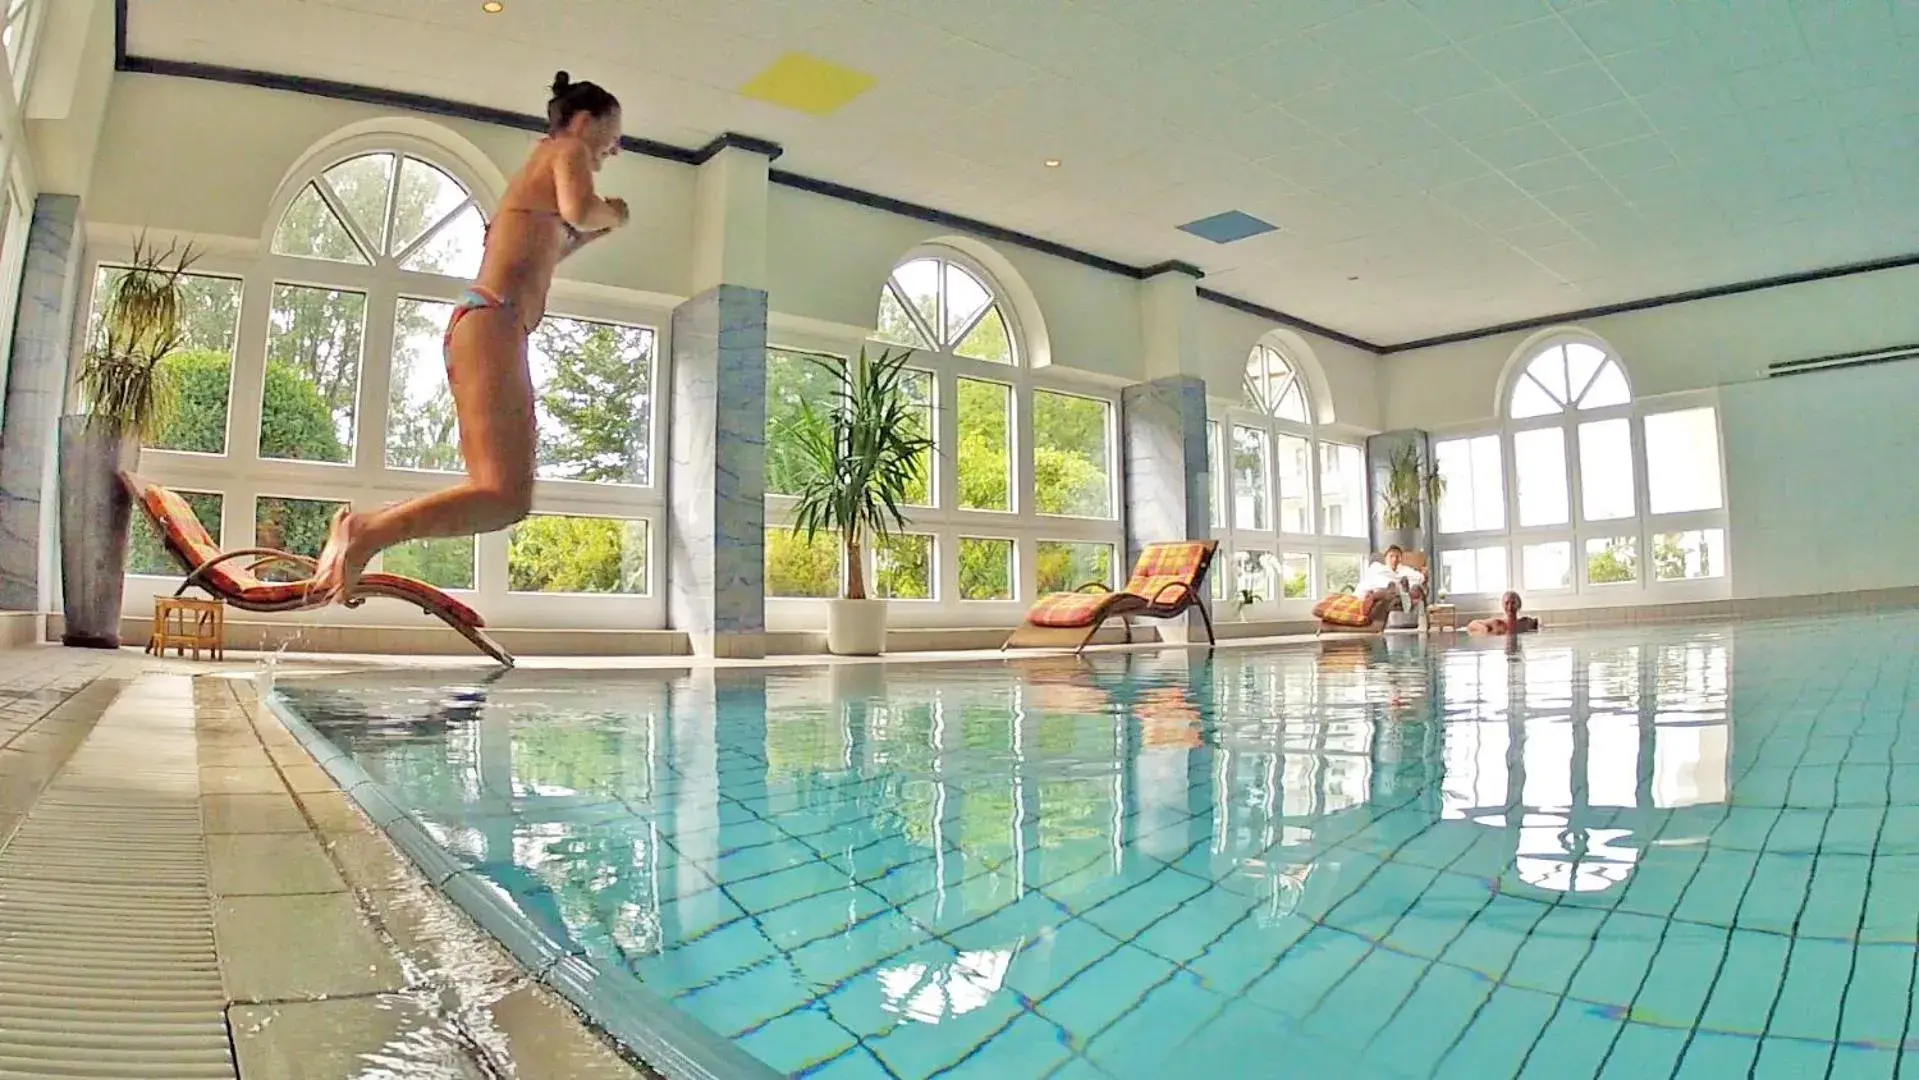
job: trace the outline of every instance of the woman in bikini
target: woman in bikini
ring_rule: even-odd
[[[528,335],[540,321],[558,262],[629,220],[626,202],[596,195],[593,176],[618,149],[622,113],[615,97],[591,82],[572,82],[566,72],[557,73],[548,107],[549,130],[509,185],[488,231],[480,276],[455,307],[445,335],[445,356],[468,479],[452,488],[371,511],[343,509],[335,518],[313,580],[314,594],[349,604],[361,573],[375,552],[411,539],[467,536],[504,529],[529,513],[536,470],[536,411],[527,353]]]

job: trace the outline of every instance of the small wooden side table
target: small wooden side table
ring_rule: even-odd
[[[1445,629],[1458,631],[1457,612],[1457,605],[1449,603],[1428,605],[1427,611],[1429,628],[1438,630],[1443,622]]]
[[[167,648],[172,647],[178,656],[184,657],[188,649],[192,650],[193,659],[198,660],[202,649],[208,650],[211,659],[219,660],[224,658],[224,602],[216,599],[156,595],[152,635],[145,651],[156,656],[164,656]]]

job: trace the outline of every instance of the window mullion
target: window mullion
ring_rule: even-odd
[[[360,224],[349,211],[328,180],[322,175],[314,178],[311,183],[324,202],[368,260],[369,264],[375,266],[382,265],[384,255],[380,247],[373,244],[371,238],[365,234]]]

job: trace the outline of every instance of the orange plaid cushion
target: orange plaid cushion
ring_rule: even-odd
[[[1104,608],[1111,603],[1114,593],[1055,593],[1043,597],[1029,612],[1028,621],[1035,626],[1057,628],[1086,628],[1099,619]]]
[[[1314,616],[1324,622],[1340,626],[1367,627],[1371,621],[1371,609],[1364,598],[1351,594],[1342,593],[1329,596],[1320,601],[1314,610]]]
[[[1123,591],[1146,600],[1165,605],[1189,602],[1195,595],[1185,590],[1173,590],[1166,587],[1177,584],[1195,587],[1208,555],[1209,544],[1188,541],[1151,544],[1144,549],[1131,577]]]

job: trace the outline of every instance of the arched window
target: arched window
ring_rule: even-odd
[[[1312,400],[1299,364],[1277,342],[1263,341],[1252,347],[1245,361],[1240,398],[1225,406],[1223,419],[1208,422],[1211,522],[1230,558],[1231,573],[1214,574],[1214,598],[1233,602],[1247,615],[1296,613],[1324,593],[1350,588],[1360,577],[1368,532],[1364,484],[1364,456],[1360,445],[1323,438],[1315,423]]]
[[[1254,348],[1247,361],[1246,370],[1245,393],[1247,404],[1275,418],[1301,424],[1311,424],[1311,418],[1303,389],[1298,374],[1288,360],[1276,348],[1261,344]]]
[[[909,391],[924,407],[923,416],[936,448],[907,507],[910,528],[867,555],[869,592],[894,600],[893,625],[974,625],[1011,618],[1038,593],[1070,590],[1090,581],[1115,582],[1119,574],[1117,404],[1111,394],[1073,379],[1057,365],[1040,370],[1028,366],[1017,320],[1003,288],[983,267],[955,249],[930,245],[898,264],[876,295],[875,332],[865,345],[784,340],[770,348],[768,364],[768,577],[769,617],[776,626],[816,625],[817,609],[780,602],[838,596],[844,575],[837,543],[822,537],[811,546],[788,529],[793,499],[814,468],[797,455],[791,432],[801,402],[829,392],[847,355],[863,346],[869,353],[911,351]]]
[[[1637,400],[1624,362],[1603,341],[1580,334],[1557,334],[1531,345],[1515,358],[1500,404],[1504,423],[1499,433],[1462,433],[1434,440],[1435,463],[1447,483],[1438,510],[1440,589],[1464,596],[1494,596],[1510,587],[1545,598],[1590,593],[1630,601],[1649,592],[1724,588],[1726,539],[1716,414],[1710,395]]]
[[[202,516],[228,547],[267,546],[316,555],[334,510],[344,502],[378,505],[440,489],[464,468],[454,405],[446,378],[443,336],[455,303],[480,268],[489,201],[460,157],[419,136],[359,134],[314,155],[273,200],[258,257],[209,256],[189,280],[188,348],[172,358],[182,406],[144,465],[156,478],[192,492]],[[504,534],[414,542],[383,552],[375,566],[474,594],[493,620],[507,626],[648,626],[665,621],[652,558],[661,506],[655,470],[657,314],[569,302],[561,286],[528,343],[539,419],[538,475],[532,516]],[[149,537],[137,536],[132,573],[171,574],[175,569]],[[97,275],[96,303],[120,253],[106,252]],[[366,619],[365,609],[326,612],[326,622]]]
[[[390,152],[361,154],[336,164],[305,185],[282,216],[271,243],[275,254],[470,278],[478,273],[487,225],[481,211],[464,186],[441,169],[417,157]]]

